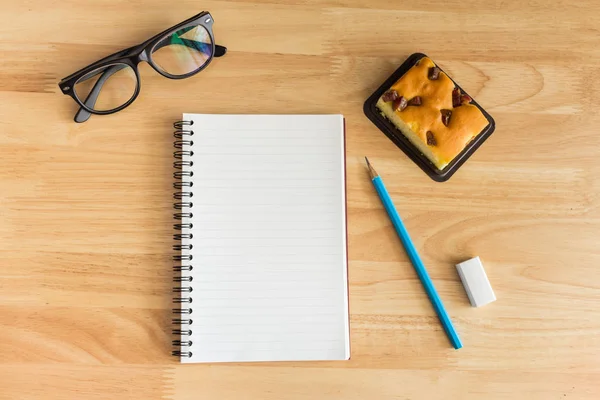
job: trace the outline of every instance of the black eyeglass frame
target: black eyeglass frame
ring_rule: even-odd
[[[185,79],[198,73],[207,67],[214,57],[222,57],[227,51],[225,46],[216,45],[212,28],[214,20],[208,11],[204,11],[156,35],[142,43],[115,53],[95,62],[64,78],[58,84],[63,94],[71,96],[81,108],[75,117],[75,122],[85,122],[91,114],[104,115],[112,114],[122,110],[131,104],[138,97],[141,87],[141,81],[137,65],[144,60],[157,72],[168,79]],[[212,49],[210,58],[198,69],[182,75],[173,75],[161,69],[152,59],[152,53],[157,45],[177,31],[190,27],[194,27],[199,25],[203,26],[210,36]],[[132,68],[136,76],[137,81],[133,96],[124,104],[111,110],[95,110],[86,105],[91,96],[94,103],[105,80],[101,77],[85,100],[80,99],[75,92],[74,86],[84,76],[96,70],[100,73],[104,73],[110,69],[100,70],[100,68],[118,64],[125,64]]]

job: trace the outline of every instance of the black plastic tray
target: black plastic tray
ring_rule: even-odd
[[[376,105],[378,99],[420,59],[427,56],[421,53],[414,53],[365,101],[363,109],[366,116],[414,162],[431,178],[435,181],[439,182],[443,182],[448,180],[495,130],[495,122],[491,116],[473,99],[471,103],[479,108],[489,123],[443,170],[439,170],[432,162],[413,145],[405,135],[401,132],[384,116],[380,112]],[[454,83],[463,93],[468,94],[447,74]]]

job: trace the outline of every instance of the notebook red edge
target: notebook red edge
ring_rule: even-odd
[[[348,250],[349,246],[348,221],[348,201],[347,178],[347,157],[346,152],[347,148],[346,143],[346,120],[343,116],[343,147],[344,155],[343,159],[344,181],[345,214],[346,245],[345,247],[346,255],[346,276],[347,280],[346,287],[347,306],[348,322],[348,346],[349,352],[347,360],[350,360],[352,356],[351,343],[350,314],[350,298],[349,291],[350,293],[349,272],[349,254]]]

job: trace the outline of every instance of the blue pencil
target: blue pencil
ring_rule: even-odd
[[[426,269],[416,250],[414,245],[387,191],[381,178],[373,168],[366,157],[365,157],[374,186],[380,198],[405,249],[407,254],[413,265],[437,314],[446,333],[451,343],[455,349],[460,349],[462,345],[461,341],[440,298]]]

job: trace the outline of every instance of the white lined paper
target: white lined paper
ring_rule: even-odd
[[[185,242],[192,244],[193,290],[191,337],[181,338],[192,341],[192,358],[182,358],[182,362],[213,362],[342,360],[350,358],[346,245],[346,214],[343,116],[339,115],[214,115],[184,114],[183,119],[193,121],[193,156],[184,158],[193,162],[193,217],[185,221],[193,223],[193,239]]]

